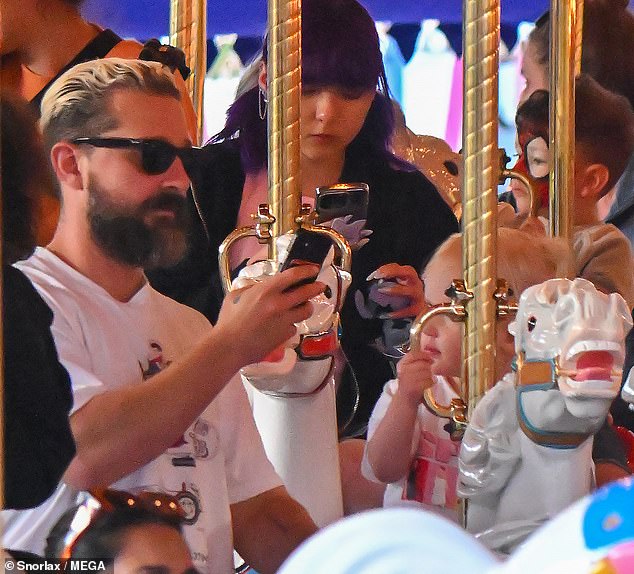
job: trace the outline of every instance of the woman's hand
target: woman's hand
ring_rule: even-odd
[[[386,318],[394,319],[415,317],[425,310],[427,306],[425,302],[424,289],[424,285],[417,272],[412,266],[405,266],[394,263],[390,263],[380,267],[368,276],[367,280],[383,279],[387,281],[387,285],[379,287],[378,291],[386,295],[402,298],[409,300],[408,305],[388,314]]]

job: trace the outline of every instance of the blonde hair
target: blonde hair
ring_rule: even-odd
[[[497,254],[498,277],[506,280],[516,298],[527,288],[564,274],[572,257],[570,250],[563,240],[537,235],[516,229],[503,227],[498,229]],[[425,274],[432,265],[441,264],[449,257],[461,257],[462,247],[461,242],[462,234],[453,234],[436,251],[426,267]]]
[[[135,90],[152,95],[168,96],[180,100],[180,94],[169,69],[158,62],[143,61],[118,58],[106,58],[82,63],[73,67],[60,76],[48,89],[41,103],[41,115],[40,124],[44,138],[44,143],[48,152],[58,141],[69,140],[79,137],[96,137],[107,131],[117,127],[117,119],[109,109],[110,98],[116,90]]]

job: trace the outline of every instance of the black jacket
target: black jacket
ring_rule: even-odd
[[[357,311],[354,302],[354,293],[365,284],[367,276],[381,265],[391,262],[412,266],[420,271],[433,252],[449,235],[458,231],[458,224],[453,214],[434,187],[419,171],[398,170],[382,158],[346,158],[341,182],[366,182],[370,188],[367,228],[373,230],[369,243],[353,254],[352,269],[353,280],[342,311],[342,346],[357,375],[361,389],[361,399],[357,419],[366,423],[385,382],[394,376],[387,358],[367,345],[381,334],[381,321],[363,319]],[[149,274],[152,284],[160,291],[203,312],[212,321],[216,319],[222,299],[222,290],[218,275],[217,251],[220,244],[236,225],[245,177],[241,167],[238,139],[206,146],[199,173],[194,176],[197,204],[208,231],[208,241],[200,224],[196,225],[192,235],[192,250],[189,256],[175,268]],[[192,201],[192,214],[196,217],[196,207]]]
[[[3,322],[5,371],[4,376],[4,410],[5,446],[4,458],[5,480],[5,504],[6,508],[21,509],[34,507],[45,501],[53,492],[75,453],[75,445],[69,423],[69,412],[72,406],[72,398],[69,375],[60,363],[50,329],[53,315],[27,278],[14,267],[3,266]]]

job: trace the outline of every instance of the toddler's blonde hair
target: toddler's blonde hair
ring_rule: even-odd
[[[513,291],[514,296],[518,298],[526,288],[563,275],[572,256],[567,245],[563,240],[537,235],[516,229],[503,227],[498,229],[497,246],[497,257],[498,277],[506,280]],[[425,269],[423,276],[429,273],[430,269],[440,264],[449,257],[461,258],[461,234],[453,234],[435,252]]]

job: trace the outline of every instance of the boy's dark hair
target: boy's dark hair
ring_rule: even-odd
[[[575,144],[583,151],[589,163],[598,163],[603,165],[609,170],[609,178],[601,194],[607,193],[616,183],[624,171],[634,148],[634,113],[627,99],[604,88],[590,76],[584,73],[577,78],[575,84]],[[547,91],[537,90],[519,107],[516,116],[516,123],[519,134],[528,131],[548,141],[549,95]]]
[[[545,90],[537,90],[531,94],[529,98],[520,105],[516,113],[515,121],[518,134],[530,133],[532,137],[542,137],[548,144],[549,140],[549,93]]]
[[[601,194],[603,195],[612,189],[623,173],[634,149],[634,113],[627,99],[604,88],[588,74],[581,74],[577,79],[575,85],[576,108],[575,113],[575,144],[582,149],[590,162],[605,165],[609,172],[609,178]]]

